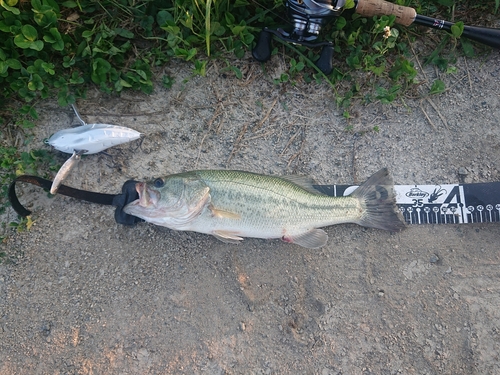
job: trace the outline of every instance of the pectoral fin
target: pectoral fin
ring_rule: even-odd
[[[212,235],[216,238],[222,241],[222,242],[236,244],[243,240],[243,238],[238,236],[236,232],[224,231],[222,230],[212,231]]]
[[[223,210],[217,209],[212,205],[211,206],[210,204],[209,209],[211,212],[213,217],[221,218],[234,219],[236,220],[241,219],[241,215],[239,214]]]
[[[327,243],[328,237],[327,233],[321,229],[311,229],[313,230],[297,235],[291,235],[293,236],[287,235],[283,236],[282,239],[284,242],[293,243],[301,246],[307,248],[315,249],[323,246]]]

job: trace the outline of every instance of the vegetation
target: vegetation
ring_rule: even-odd
[[[106,93],[118,93],[128,88],[150,94],[153,89],[153,69],[173,59],[182,59],[192,64],[194,74],[204,75],[207,62],[211,59],[223,58],[229,53],[241,58],[251,48],[256,36],[263,26],[283,25],[284,0],[265,1],[246,0],[0,0],[0,96],[5,99],[0,103],[0,167],[0,213],[5,206],[6,184],[18,173],[35,172],[40,163],[53,168],[49,155],[43,151],[21,152],[14,145],[12,134],[19,131],[28,133],[38,116],[35,107],[35,102],[56,96],[59,104],[65,106],[84,96],[87,87],[94,84]],[[392,102],[415,83],[416,73],[411,57],[411,44],[418,36],[412,29],[395,27],[393,15],[368,19],[346,14],[324,28],[323,37],[336,43],[336,64],[334,72],[328,78],[313,68],[317,52],[298,46],[276,43],[274,54],[285,51],[289,68],[275,84],[292,84],[298,80],[328,82],[336,92],[337,102],[348,113],[353,100]],[[484,15],[498,12],[500,0],[465,1],[457,0],[395,0],[398,4],[415,7],[419,14],[440,16],[445,19],[457,18],[471,24]],[[445,71],[451,69],[457,52],[472,56],[476,51],[468,41],[457,41],[462,25],[458,22],[452,36],[442,33],[443,42],[423,41],[430,47],[429,61]],[[434,82],[430,94],[444,91],[443,82]],[[163,76],[160,82],[169,88],[176,77]],[[230,66],[236,77],[242,77],[238,67]],[[391,30],[388,36],[386,26]]]

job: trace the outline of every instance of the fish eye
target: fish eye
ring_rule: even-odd
[[[153,184],[156,188],[160,188],[164,186],[164,180],[161,178],[156,178],[153,183]]]

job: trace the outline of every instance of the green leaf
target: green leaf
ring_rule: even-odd
[[[13,59],[8,59],[4,62],[9,66],[7,67],[18,70],[22,68],[22,66],[19,60]]]
[[[28,89],[32,91],[41,90],[44,88],[44,85],[41,77],[37,74],[34,74],[33,73],[32,78],[28,84]]]
[[[156,21],[157,23],[160,27],[163,26],[169,21],[173,22],[175,25],[174,18],[171,13],[165,10],[161,10],[157,13],[156,17]]]
[[[23,34],[19,34],[14,37],[14,42],[19,48],[26,49],[31,49],[35,50],[40,51],[43,49],[43,41],[38,40],[34,41],[28,40]]]
[[[17,5],[17,0],[0,0],[0,6],[1,6],[8,11],[9,11],[15,15],[20,15],[20,12],[18,8],[17,8],[13,6]]]
[[[72,0],[68,0],[68,1],[63,2],[61,5],[67,8],[76,8],[78,6],[76,2]]]
[[[49,33],[44,35],[44,38],[43,38],[46,42],[51,44],[54,49],[58,51],[62,51],[64,48],[64,43],[60,34],[57,28],[53,27],[55,28],[50,28]]]
[[[31,121],[24,119],[21,122],[21,126],[25,129],[31,129],[35,127],[35,124]]]
[[[469,41],[465,39],[461,39],[461,42],[464,53],[467,57],[473,57],[475,56],[475,52],[473,46]]]
[[[38,118],[38,113],[34,107],[32,106],[31,106],[28,113],[29,113],[29,114],[33,119],[37,120]]]
[[[125,80],[121,79],[120,80],[120,84],[124,87],[130,88],[133,86]]]
[[[76,61],[76,59],[72,58],[69,56],[64,56],[63,59],[63,66],[66,68],[68,68],[74,65]]]
[[[456,23],[451,26],[451,31],[452,35],[456,38],[460,38],[464,30],[464,23],[460,21]]]
[[[398,80],[403,77],[408,81],[412,81],[416,77],[417,73],[416,69],[414,67],[413,63],[401,57],[396,60],[391,69],[388,75],[394,80]]]
[[[226,12],[225,15],[225,17],[227,25],[231,25],[235,23],[235,17],[232,13],[228,12]]]
[[[385,64],[383,63],[379,66],[372,65],[368,67],[368,70],[373,72],[375,74],[379,76],[385,71]]]
[[[31,4],[33,8],[33,10],[40,10],[42,7],[41,1],[39,0],[31,0]]]
[[[36,41],[35,41],[31,44],[30,49],[37,50],[35,51],[40,51],[42,50],[44,45],[43,41],[39,40],[38,40]]]
[[[29,113],[31,108],[33,108],[32,106],[28,105],[23,105],[19,110],[20,113],[23,114],[27,114]]]
[[[177,22],[173,21],[167,20],[163,26],[161,28],[174,33],[179,33],[181,29]]]
[[[116,34],[128,39],[132,39],[134,37],[134,33],[128,30],[121,28],[116,28],[113,30],[117,33]]]
[[[430,90],[429,94],[437,94],[441,93],[445,91],[445,83],[442,81],[438,79],[434,81]]]
[[[342,30],[347,24],[347,22],[345,18],[341,16],[340,16],[336,19],[335,24],[335,26],[337,30]]]
[[[107,79],[107,73],[110,72],[111,68],[111,64],[107,61],[102,58],[99,58],[95,59],[92,65],[93,70],[91,74],[91,78],[94,83],[98,84],[105,83]]]
[[[435,64],[440,70],[445,71],[447,68],[449,63],[447,59],[443,58],[438,56],[439,57],[436,57],[431,60],[433,64]]]
[[[250,4],[248,1],[244,0],[235,0],[234,2],[234,6],[237,7],[241,7],[246,6]]]
[[[162,83],[165,88],[169,89],[173,86],[174,82],[175,82],[173,77],[166,75],[164,75],[162,79]]]
[[[11,27],[6,24],[5,22],[0,20],[0,31],[7,32],[7,33],[11,32]]]
[[[44,61],[41,65],[41,66],[45,72],[49,73],[50,75],[54,75],[55,73],[55,65],[51,63],[45,62]]]
[[[94,35],[94,30],[86,30],[82,32],[82,37],[87,39],[88,38],[92,37],[93,33]]]
[[[144,80],[147,80],[148,79],[146,74],[142,69],[141,71],[140,69],[136,71],[139,76]]]
[[[38,33],[36,29],[32,26],[28,24],[25,24],[21,29],[22,33],[26,39],[26,40],[31,41],[35,41],[38,37]]]
[[[346,0],[345,4],[344,5],[344,9],[350,9],[354,8],[356,4],[355,4],[354,0]]]
[[[205,76],[206,72],[206,67],[207,61],[203,61],[195,60],[195,66],[194,73],[197,74],[201,76]]]
[[[232,28],[232,31],[234,35],[240,35],[246,28],[246,26],[237,25]]]
[[[438,2],[439,4],[444,6],[451,7],[454,5],[455,1],[453,0],[438,0]]]
[[[226,31],[226,29],[218,22],[214,22],[211,26],[211,33],[214,33],[212,34],[220,37],[223,36]]]
[[[81,77],[77,77],[79,78],[74,79],[76,78],[70,78],[69,83],[75,85],[79,85],[84,83],[84,79]]]
[[[176,56],[182,58],[187,61],[191,60],[196,54],[197,52],[196,48],[193,48],[189,50],[182,48],[174,48],[175,57]]]
[[[41,6],[37,9],[33,9],[35,22],[42,27],[47,27],[57,22],[58,15],[57,14],[53,9],[53,8],[47,5],[42,5],[44,6]]]
[[[240,69],[234,66],[231,66],[231,70],[235,73],[236,78],[241,79],[242,77],[242,73]]]

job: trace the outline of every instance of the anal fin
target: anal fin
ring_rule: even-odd
[[[297,235],[290,236],[288,235],[283,236],[282,239],[284,242],[293,243],[301,246],[307,248],[314,249],[319,248],[323,246],[327,243],[328,237],[327,233],[321,229],[312,229],[307,232]]]

